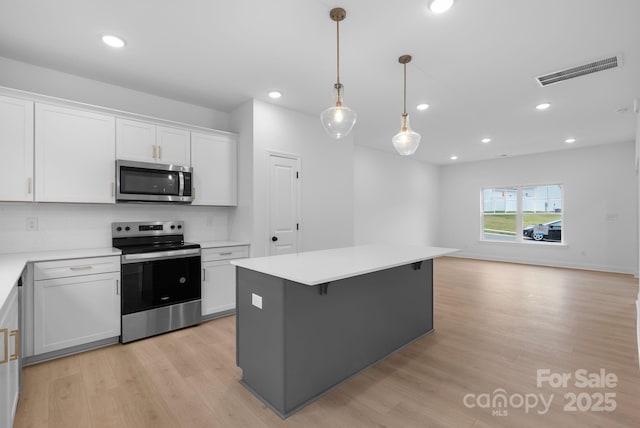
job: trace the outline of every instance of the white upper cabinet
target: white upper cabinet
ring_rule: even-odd
[[[151,124],[135,121],[117,118],[116,121],[116,158],[144,162],[155,162],[157,156],[156,137],[156,126]]]
[[[36,201],[47,202],[115,203],[115,121],[114,117],[81,110],[36,103],[35,110],[35,143]]]
[[[116,159],[190,166],[190,136],[189,131],[175,128],[160,126],[148,123],[125,119],[116,118]]]
[[[33,102],[8,97],[0,96],[0,173],[2,177],[0,189],[0,201],[33,201],[33,119]]]
[[[237,205],[237,150],[235,137],[230,135],[212,134],[206,134],[191,132],[191,164],[193,168],[193,191],[194,199],[192,205],[231,206]]]
[[[157,126],[156,138],[158,150],[158,157],[157,161],[160,163],[177,165],[190,166],[190,132],[186,130],[160,126]]]

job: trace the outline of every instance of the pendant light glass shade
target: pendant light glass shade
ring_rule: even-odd
[[[409,125],[409,119],[408,114],[404,113],[402,117],[401,130],[392,139],[393,145],[400,155],[406,156],[413,155],[419,146],[421,135],[412,130]]]
[[[327,133],[334,139],[340,139],[346,136],[353,128],[355,124],[357,116],[355,112],[343,104],[343,86],[340,82],[339,29],[339,22],[345,19],[346,15],[346,11],[341,8],[335,8],[330,11],[330,18],[336,22],[336,36],[337,79],[334,85],[336,102],[334,106],[330,107],[322,112],[320,116],[321,122]]]
[[[406,110],[406,64],[412,60],[411,55],[404,55],[399,58],[399,62],[404,65],[404,111],[402,115],[401,126],[400,132],[392,137],[392,143],[400,155],[407,156],[413,155],[416,151],[419,145],[421,137],[419,134],[411,129],[409,123],[409,116]]]
[[[355,112],[342,103],[343,86],[338,83],[335,85],[336,89],[336,106],[333,106],[323,111],[320,116],[322,124],[329,135],[336,139],[342,138],[350,132],[355,124],[357,116]]]

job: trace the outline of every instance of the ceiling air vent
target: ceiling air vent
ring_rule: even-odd
[[[618,55],[602,59],[585,64],[537,77],[536,79],[542,87],[557,83],[574,78],[597,72],[603,71],[608,69],[615,68],[622,65],[622,55]]]

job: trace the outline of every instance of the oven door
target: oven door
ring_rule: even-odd
[[[148,253],[122,255],[121,277],[122,281],[122,315],[134,313],[161,307],[201,299],[201,258],[199,249],[187,249]]]

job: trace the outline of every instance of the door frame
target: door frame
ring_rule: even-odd
[[[302,248],[303,221],[302,214],[302,181],[303,177],[302,168],[302,160],[301,156],[294,154],[280,151],[270,150],[266,150],[267,170],[267,181],[268,185],[267,196],[267,211],[268,221],[265,236],[266,254],[271,255],[271,247],[270,240],[272,227],[271,226],[271,190],[270,185],[271,181],[271,157],[279,157],[297,161],[296,162],[296,167],[299,174],[296,185],[297,206],[296,207],[296,217],[299,227],[296,234],[296,244],[298,253],[303,251]]]

